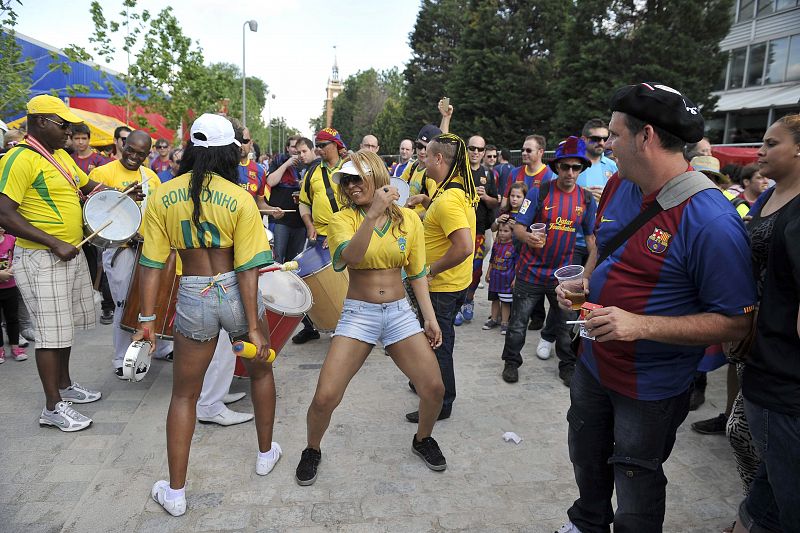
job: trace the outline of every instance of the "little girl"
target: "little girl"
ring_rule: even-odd
[[[11,357],[17,361],[25,361],[28,357],[24,349],[19,346],[18,294],[15,281],[12,272],[12,266],[13,251],[15,244],[15,237],[6,234],[4,228],[0,227],[0,310],[5,321],[6,330],[11,348]],[[5,362],[5,349],[0,346],[0,363]],[[2,344],[2,338],[0,334],[0,344]]]
[[[511,185],[509,193],[509,202],[505,209],[500,211],[499,215],[491,227],[492,231],[497,231],[500,224],[505,223],[513,224],[515,215],[517,214],[528,192],[528,188],[524,182],[516,182]],[[514,238],[515,249],[519,252],[519,247]]]
[[[490,265],[485,278],[489,284],[488,299],[492,302],[491,317],[484,325],[482,329],[487,330],[492,329],[499,324],[501,328],[501,334],[505,335],[510,314],[515,270],[518,254],[514,246],[512,235],[513,235],[511,223],[501,221],[498,228],[498,234],[491,253]]]

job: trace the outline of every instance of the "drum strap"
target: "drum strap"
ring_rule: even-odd
[[[30,144],[19,144],[17,147],[31,150],[42,156],[56,168],[65,178],[76,192],[81,202],[85,200],[85,197],[79,187],[78,184],[72,175],[60,164],[58,160],[43,147],[35,138],[28,134],[24,139]]]
[[[334,194],[328,174],[327,170],[324,165],[321,167],[323,183],[325,187],[327,196],[331,207],[332,213],[335,213],[339,211],[339,207]]]

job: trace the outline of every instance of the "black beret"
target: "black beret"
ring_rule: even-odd
[[[696,105],[676,90],[668,86],[655,82],[644,82],[639,84],[625,86],[616,90],[610,101],[611,111],[623,112],[649,124],[659,127],[668,132],[689,143],[699,142],[704,137],[704,120]]]

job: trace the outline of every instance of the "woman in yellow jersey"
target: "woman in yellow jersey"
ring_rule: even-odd
[[[376,343],[382,342],[395,363],[415,385],[420,399],[420,421],[411,448],[434,470],[445,470],[446,462],[437,443],[430,435],[441,407],[443,386],[433,348],[441,343],[441,334],[429,296],[426,277],[424,232],[419,217],[410,209],[397,207],[393,202],[400,197],[396,188],[390,187],[387,168],[376,154],[363,150],[354,154],[331,179],[339,184],[339,202],[346,207],[333,215],[328,227],[328,237],[335,270],[349,269],[350,283],[342,313],[320,374],[315,395],[307,414],[307,444],[296,471],[296,480],[301,486],[314,483],[321,458],[320,444],[333,412],[341,400],[349,382],[363,364]],[[402,268],[406,272],[420,305],[424,326],[424,331],[406,298],[401,273]]]
[[[159,269],[163,268],[172,247],[177,250],[183,265],[175,318],[173,387],[166,428],[170,480],[155,482],[151,496],[172,515],[179,516],[187,510],[184,490],[191,441],[195,426],[196,406],[206,370],[212,358],[221,327],[230,332],[231,340],[246,339],[257,347],[257,360],[245,362],[250,376],[259,448],[255,471],[261,475],[268,474],[281,455],[280,447],[271,441],[275,406],[275,388],[271,365],[265,363],[270,343],[267,322],[262,320],[264,305],[258,290],[258,268],[271,263],[272,258],[258,209],[250,194],[237,184],[237,166],[239,162],[239,145],[230,122],[220,115],[204,114],[191,127],[191,143],[184,153],[178,176],[162,185],[148,201],[143,226],[144,244],[140,263],[143,267],[139,329],[134,338],[150,337],[147,330],[155,315],[155,302],[159,287]]]

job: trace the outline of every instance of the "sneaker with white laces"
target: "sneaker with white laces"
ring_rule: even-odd
[[[102,398],[102,394],[99,392],[90,390],[82,386],[78,382],[73,382],[68,388],[59,390],[63,401],[80,404],[94,402]]]
[[[551,356],[552,349],[555,343],[540,339],[536,349],[536,354],[538,358],[542,360],[548,360]]]
[[[48,412],[46,408],[42,410],[39,420],[39,426],[54,426],[65,432],[70,432],[79,431],[88,427],[92,424],[92,420],[73,409],[70,402],[61,401],[57,403],[53,412]]]
[[[568,521],[568,522],[560,527],[555,533],[581,533],[581,531],[570,521]]]
[[[180,516],[186,513],[186,501],[185,494],[174,500],[167,500],[166,497],[169,484],[166,480],[159,480],[152,486],[151,495],[154,501],[160,504],[167,512],[173,516]]]
[[[270,452],[269,451],[270,456],[264,459],[261,454],[257,455],[256,470],[256,474],[263,476],[269,474],[279,460],[282,454],[282,450],[278,443],[272,441]]]

